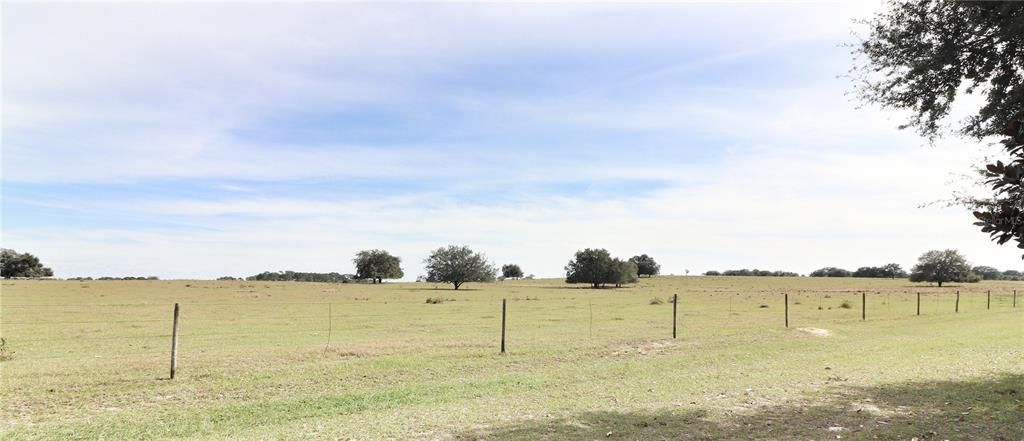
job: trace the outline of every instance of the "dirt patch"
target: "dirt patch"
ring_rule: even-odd
[[[617,346],[612,349],[610,353],[611,356],[646,356],[659,354],[677,346],[674,342],[667,340],[653,340],[649,341],[634,342],[627,344]]]
[[[832,334],[830,330],[820,328],[806,327],[797,328],[798,331],[819,337],[828,337]]]

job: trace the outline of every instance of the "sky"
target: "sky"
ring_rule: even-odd
[[[653,255],[667,275],[749,267],[806,273],[824,266],[855,268],[897,262],[908,268],[928,249],[956,248],[974,264],[1021,269],[1020,252],[988,241],[965,209],[932,204],[966,185],[964,176],[994,150],[979,142],[947,137],[930,146],[912,132],[897,129],[906,115],[861,105],[852,97],[850,44],[857,41],[855,19],[868,17],[880,2],[838,3],[435,3],[210,3],[3,4],[2,21],[2,246],[37,255],[60,276],[157,276],[164,278],[211,278],[280,270],[352,273],[352,256],[361,249],[383,248],[401,257],[407,280],[424,273],[422,261],[434,248],[461,243],[485,253],[494,264],[516,263],[537,277],[560,277],[575,250],[602,247],[623,258],[642,253]]]

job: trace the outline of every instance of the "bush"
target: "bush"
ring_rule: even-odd
[[[852,304],[848,301],[844,300],[840,305],[840,308],[845,309],[850,309],[852,308]]]
[[[659,305],[664,303],[664,301],[659,297],[655,297],[651,299],[649,303],[651,305]]]
[[[441,297],[432,297],[426,299],[426,303],[429,304],[439,304],[444,303],[445,299]]]

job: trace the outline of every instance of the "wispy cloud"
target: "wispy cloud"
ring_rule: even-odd
[[[906,264],[929,247],[960,247],[981,264],[1017,265],[1016,251],[991,245],[961,210],[917,209],[918,204],[946,196],[950,172],[964,172],[981,152],[955,145],[922,148],[919,138],[895,130],[899,116],[856,109],[845,95],[848,54],[838,44],[849,39],[850,20],[870,9],[862,4],[522,4],[302,4],[216,5],[210,4],[6,5],[3,18],[4,62],[3,119],[4,245],[38,253],[63,276],[83,274],[153,274],[172,277],[241,275],[274,268],[345,272],[352,253],[362,248],[390,248],[404,257],[412,277],[428,249],[448,243],[469,243],[500,262],[515,261],[537,275],[556,276],[573,250],[603,245],[620,255],[647,252],[657,256],[668,272],[746,266],[808,271],[819,265],[875,265],[892,259]]]

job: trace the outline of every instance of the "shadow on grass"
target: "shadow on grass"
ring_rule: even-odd
[[[716,417],[692,404],[656,413],[587,412],[562,419],[534,420],[512,425],[458,434],[456,439],[511,440],[563,440],[568,439],[605,440],[728,440],[743,439],[768,440],[912,440],[1024,440],[1024,375],[1013,374],[986,381],[955,381],[912,383],[866,388],[852,387],[841,389],[825,402],[760,407]]]

